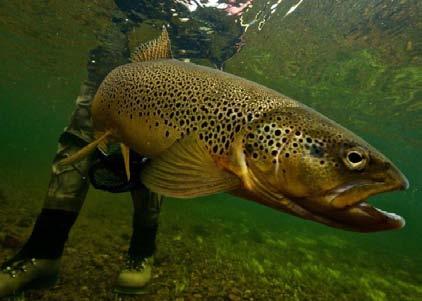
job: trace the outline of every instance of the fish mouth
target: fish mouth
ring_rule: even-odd
[[[296,216],[301,218],[324,224],[328,226],[356,232],[372,232],[396,229],[401,228],[405,226],[405,220],[399,215],[376,208],[368,203],[367,199],[371,196],[385,192],[399,190],[406,190],[409,186],[408,179],[394,166],[378,175],[372,175],[372,179],[361,179],[345,183],[331,189],[317,196],[296,197],[280,191],[280,189],[267,181],[265,175],[252,165],[250,165],[246,189],[241,189],[232,193],[238,196],[260,203],[264,205]]]
[[[299,204],[309,211],[315,216],[319,216],[322,221],[327,225],[348,230],[362,232],[371,232],[396,229],[399,229],[405,226],[405,222],[404,218],[394,213],[391,213],[375,207],[368,203],[368,197],[385,192],[399,190],[403,190],[407,189],[409,185],[407,180],[403,175],[396,180],[385,181],[365,180],[357,181],[339,186],[329,191],[317,200],[297,200]],[[324,205],[321,204],[323,200]]]

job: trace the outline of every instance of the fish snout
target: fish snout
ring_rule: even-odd
[[[360,203],[364,201],[369,197],[384,192],[400,190],[406,190],[409,186],[409,182],[405,175],[391,162],[386,162],[381,164],[378,163],[379,168],[367,173],[364,177],[345,182],[335,187],[316,199],[319,200],[320,205],[327,206],[326,209],[343,209]]]
[[[405,220],[401,216],[377,208],[369,204],[366,200],[371,196],[388,191],[405,190],[409,188],[409,182],[405,175],[392,163],[388,162],[378,162],[378,168],[370,173],[370,176],[347,183],[338,186],[325,195],[326,204],[329,206],[324,209],[320,208],[316,209],[320,215],[342,225],[343,228],[354,231],[365,232],[371,232],[404,228]]]
[[[393,165],[392,164],[387,173],[391,181],[397,190],[407,190],[409,187],[409,182],[407,178],[396,166]]]

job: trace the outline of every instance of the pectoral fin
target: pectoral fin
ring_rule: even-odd
[[[141,178],[144,185],[154,192],[167,196],[183,198],[203,196],[220,192],[231,191],[240,187],[240,179],[236,176],[220,167],[216,163],[209,153],[197,138],[189,137],[176,142],[167,150],[157,158],[151,160],[141,173]]]
[[[130,151],[129,147],[122,143],[120,144],[121,150],[121,152],[123,156],[125,169],[128,182],[130,179]]]

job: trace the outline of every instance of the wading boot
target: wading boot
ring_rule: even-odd
[[[133,231],[125,264],[117,279],[115,287],[115,292],[119,294],[141,294],[146,293],[146,287],[152,277],[153,258],[156,248],[156,239],[158,228],[158,220],[162,199],[160,195],[153,193],[142,187],[142,188],[131,190],[131,194],[134,208],[133,221],[132,227]]]
[[[26,258],[24,259],[13,259],[3,264],[0,269],[0,298],[15,295],[29,289],[35,289],[51,287],[57,282],[60,264],[60,259],[44,259]]]
[[[118,277],[116,282],[115,291],[116,293],[125,294],[141,294],[145,293],[145,287],[151,279],[152,276],[153,258],[152,256],[147,258],[141,258],[137,259],[128,257],[123,268]]]
[[[61,257],[63,252],[64,245],[68,237],[68,233],[76,218],[76,213],[61,210],[43,209],[37,219],[30,237],[17,255],[0,266],[0,298],[6,296],[17,294],[27,289],[35,289],[48,287],[54,285],[58,278]]]

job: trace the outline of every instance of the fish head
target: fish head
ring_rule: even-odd
[[[358,136],[310,108],[301,106],[284,109],[265,114],[250,125],[243,139],[244,145],[243,152],[248,170],[248,180],[252,193],[249,197],[261,203],[292,214],[329,225],[354,231],[368,232],[400,228],[404,226],[404,219],[393,213],[386,212],[369,205],[366,201],[368,197],[384,192],[409,188],[408,180],[390,160]]]

